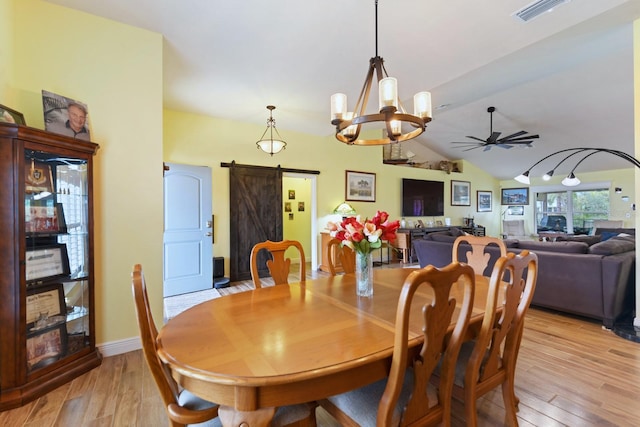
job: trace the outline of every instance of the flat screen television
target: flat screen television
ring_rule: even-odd
[[[403,178],[402,181],[402,217],[444,216],[444,182]]]

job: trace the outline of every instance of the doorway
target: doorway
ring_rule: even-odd
[[[165,297],[207,289],[213,286],[212,236],[212,176],[210,167],[166,163],[163,181],[164,226],[163,241],[163,293]]]
[[[284,172],[283,177],[283,188],[282,188],[284,207],[283,222],[283,238],[300,241],[304,249],[307,261],[311,263],[312,272],[318,268],[317,251],[317,204],[316,195],[317,175],[311,174]]]
[[[289,201],[288,193],[283,197],[283,177],[301,179],[309,181],[310,188],[309,205],[305,201],[304,210],[310,214],[311,224],[309,231],[310,254],[305,253],[307,260],[311,259],[311,268],[317,269],[317,230],[316,179],[319,172],[300,170],[236,164],[236,162],[220,164],[230,169],[230,281],[250,280],[250,250],[256,243],[267,240],[278,241],[283,239],[283,219],[285,207],[283,201]],[[292,203],[291,208],[294,218],[299,205]],[[289,212],[285,213],[287,222]]]

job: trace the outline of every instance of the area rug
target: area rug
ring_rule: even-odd
[[[166,321],[176,316],[183,311],[193,306],[208,300],[221,297],[220,292],[216,289],[208,289],[201,291],[195,292],[169,297],[164,299],[164,317]]]

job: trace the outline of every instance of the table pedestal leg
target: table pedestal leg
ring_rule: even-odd
[[[224,427],[268,427],[275,413],[275,408],[263,408],[253,411],[239,411],[232,407],[226,406],[220,406],[218,415]]]

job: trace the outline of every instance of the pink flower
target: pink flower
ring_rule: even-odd
[[[392,241],[396,240],[396,231],[400,225],[399,221],[389,221],[389,216],[387,212],[378,210],[372,220],[366,219],[363,223],[359,216],[345,218],[341,223],[328,222],[327,227],[333,237],[341,240],[343,246],[347,246],[360,253],[367,253],[374,249],[381,248],[381,240]]]

